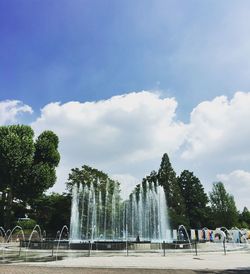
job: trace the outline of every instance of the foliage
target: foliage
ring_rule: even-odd
[[[228,228],[230,228],[234,226],[237,226],[238,218],[238,214],[234,199],[232,195],[228,194],[222,182],[218,182],[213,184],[213,188],[209,195],[211,206],[211,213],[212,213],[211,217],[213,220],[214,227],[219,227],[224,226]]]
[[[168,156],[166,152],[163,156],[157,176],[159,184],[163,186],[164,190],[165,190],[167,202],[169,210],[170,220],[172,227],[176,227],[180,224],[187,224],[187,220],[185,216],[185,205],[183,197],[182,198],[180,187],[177,181],[176,174],[172,167]]]
[[[120,186],[119,182],[111,179],[108,175],[103,172],[91,167],[84,165],[81,169],[77,168],[72,169],[67,183],[67,187],[73,194],[75,190],[80,196],[79,209],[82,213],[81,218],[81,223],[87,224],[82,227],[81,234],[85,236],[89,233],[88,226],[90,218],[87,217],[93,214],[93,209],[91,201],[95,200],[95,207],[101,209],[97,212],[98,226],[95,228],[98,234],[103,227],[105,223],[105,233],[111,235],[114,231],[113,232],[112,222],[116,222],[120,216],[118,211],[112,214],[112,207],[121,209],[122,207],[121,199],[120,194]]]
[[[55,168],[58,164],[60,159],[60,156],[57,150],[58,146],[58,137],[51,131],[44,131],[34,143],[34,132],[30,126],[20,125],[13,125],[9,126],[0,126],[0,192],[2,192],[1,202],[2,210],[5,213],[4,218],[5,227],[10,227],[11,221],[13,218],[13,201],[18,201],[26,203],[37,197],[54,184],[56,179]]]
[[[115,187],[119,189],[120,188],[120,184],[116,181],[111,179],[107,174],[97,169],[90,167],[86,165],[83,165],[81,169],[77,168],[71,169],[68,180],[66,184],[68,189],[71,193],[73,185],[77,184],[79,187],[80,183],[83,186],[87,185],[89,188],[91,183],[93,183],[96,190],[100,190],[103,194],[103,196],[104,196],[106,192],[106,188],[108,185],[108,192],[112,195]]]
[[[189,221],[190,227],[195,228],[203,228],[206,224],[206,218],[208,211],[207,205],[208,203],[208,198],[200,181],[193,173],[187,170],[184,170],[177,179],[178,181],[185,204],[185,214]]]
[[[44,131],[34,141],[34,132],[30,126],[20,125],[11,126],[0,126],[0,225],[7,228],[16,223],[16,219],[23,217],[27,210],[27,204],[31,205],[30,216],[47,231],[52,233],[58,230],[64,225],[69,225],[70,217],[71,193],[73,185],[90,187],[91,183],[95,190],[101,193],[102,204],[106,204],[106,198],[111,202],[115,187],[118,194],[117,203],[121,203],[120,194],[120,186],[118,182],[112,179],[102,171],[85,165],[80,168],[71,169],[67,183],[69,194],[58,194],[44,195],[44,191],[53,186],[56,180],[55,169],[61,159],[58,150],[58,137],[51,131]],[[166,152],[162,158],[158,172],[152,171],[150,175],[143,179],[142,186],[145,187],[145,183],[149,182],[151,186],[157,182],[164,187],[172,227],[176,227],[181,224],[196,228],[205,226],[210,227],[216,227],[225,226],[229,228],[233,226],[250,227],[250,211],[245,207],[242,212],[238,214],[233,196],[227,193],[222,182],[215,183],[209,197],[211,207],[207,206],[208,198],[200,181],[192,172],[185,170],[177,177]],[[135,191],[138,195],[141,185],[137,185]],[[111,209],[110,204],[107,208],[107,215]]]
[[[41,226],[43,230],[46,230],[48,236],[49,234],[54,238],[56,231],[60,230],[65,224],[69,227],[70,216],[71,200],[71,196],[68,194],[63,194],[53,193],[49,195],[44,194],[35,200],[33,202],[32,209],[29,215],[33,218],[36,219],[37,223]]]
[[[247,207],[244,207],[243,211],[241,211],[243,212],[239,214],[239,226],[243,228],[250,228],[250,212]]]
[[[35,226],[38,223],[33,219],[21,219],[17,221],[16,224],[17,225],[21,227],[22,227],[23,231],[25,229],[32,230]]]

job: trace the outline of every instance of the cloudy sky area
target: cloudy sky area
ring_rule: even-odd
[[[135,184],[154,169],[158,169],[163,153],[168,152],[174,168],[178,174],[185,169],[193,171],[201,180],[207,192],[211,190],[212,183],[219,180],[224,182],[227,190],[234,195],[237,205],[241,210],[244,205],[250,208],[249,194],[250,190],[250,127],[249,123],[250,111],[250,5],[249,1],[179,1],[90,1],[86,0],[62,1],[22,1],[0,1],[0,32],[1,36],[0,51],[0,124],[24,123],[32,125],[37,134],[46,129],[50,129],[57,133],[60,139],[61,162],[57,172],[58,180],[53,190],[64,191],[64,183],[70,168],[87,164],[102,170],[120,180],[124,193],[128,193]]]

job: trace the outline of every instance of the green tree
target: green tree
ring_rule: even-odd
[[[1,203],[5,228],[6,227],[10,227],[14,215],[13,208],[13,201],[21,203],[26,203],[37,197],[54,184],[56,179],[55,168],[58,165],[60,157],[57,150],[58,146],[58,138],[52,131],[44,131],[34,143],[34,132],[30,126],[20,125],[12,125],[10,126],[0,126],[0,179]]]
[[[116,181],[111,179],[108,175],[103,172],[91,167],[85,165],[80,168],[76,168],[72,169],[68,179],[67,187],[71,194],[73,186],[77,185],[79,191],[86,193],[87,188],[89,190],[93,188],[95,193],[95,204],[97,208],[102,208],[102,212],[101,210],[97,212],[97,217],[99,226],[95,229],[100,229],[105,224],[105,234],[107,231],[107,235],[111,235],[113,232],[112,224],[112,220],[117,220],[121,217],[119,209],[113,216],[112,214],[113,198],[116,204],[116,208],[122,208],[120,193],[120,183]],[[80,195],[83,199],[79,205],[79,209],[85,214],[82,214],[81,221],[84,224],[81,231],[81,235],[87,235],[88,232],[86,224],[88,221],[89,212],[92,215],[92,209],[90,201],[91,195],[87,194],[88,195]]]
[[[200,228],[205,226],[208,212],[207,203],[208,205],[208,198],[200,181],[193,173],[187,170],[184,170],[177,179],[180,187],[181,191],[186,207],[186,215],[189,221],[190,227],[195,228]]]
[[[86,165],[84,165],[80,168],[82,169],[76,168],[71,169],[71,173],[69,175],[67,183],[66,181],[67,189],[71,192],[72,188],[74,184],[79,184],[90,186],[91,183],[93,183],[95,188],[102,191],[103,195],[106,195],[106,189],[107,183],[109,188],[108,191],[112,196],[114,188],[115,187],[117,187],[117,189],[120,189],[120,183],[116,181],[111,179],[107,174],[99,170]]]
[[[214,226],[216,227],[220,227],[224,226],[228,228],[230,228],[237,225],[238,219],[238,214],[234,199],[234,197],[228,193],[227,192],[222,182],[218,182],[213,184],[213,188],[209,195],[211,206],[211,212]]]
[[[147,175],[145,179],[146,180],[149,182],[153,183],[157,183],[158,179],[158,175],[156,171],[153,170],[148,177]]]
[[[239,214],[239,223],[240,227],[249,228],[250,228],[250,212],[247,207],[244,207],[243,211],[241,211],[243,212]]]
[[[36,220],[39,225],[47,232],[47,236],[55,237],[57,231],[62,229],[65,224],[68,228],[69,226],[71,210],[71,195],[67,193],[60,194],[56,193],[51,193],[53,194],[47,195],[43,194],[38,198],[34,200],[31,211],[29,216]]]
[[[183,197],[182,198],[180,187],[177,181],[176,173],[173,169],[168,156],[166,152],[162,158],[161,164],[157,175],[159,184],[163,186],[166,195],[167,203],[169,210],[170,220],[172,227],[176,227],[180,224],[184,224],[185,225],[187,224],[187,220],[185,214],[185,205]]]

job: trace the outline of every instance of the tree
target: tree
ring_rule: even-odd
[[[250,228],[250,212],[247,207],[244,207],[244,208],[241,214],[239,214],[239,221],[240,227],[249,228]]]
[[[172,226],[175,227],[180,224],[182,224],[186,225],[187,221],[185,215],[185,205],[178,182],[177,181],[176,174],[172,167],[168,156],[166,152],[162,158],[161,164],[157,175],[159,184],[163,186],[166,195],[167,203],[169,209],[170,221]]]
[[[157,183],[158,179],[158,175],[156,171],[154,170],[149,174],[151,175],[145,176],[147,177],[143,180],[145,180],[152,183]]]
[[[119,182],[113,180],[105,173],[97,169],[90,167],[86,165],[84,165],[80,168],[82,169],[76,168],[71,169],[71,173],[69,175],[67,183],[66,181],[67,189],[71,192],[72,188],[74,184],[82,184],[83,186],[87,185],[89,187],[91,183],[93,183],[95,188],[100,190],[105,194],[107,183],[109,187],[109,193],[113,193],[114,188],[116,185],[117,189],[120,189],[120,185]]]
[[[238,219],[238,214],[233,195],[228,194],[222,182],[218,182],[213,184],[213,188],[209,195],[211,206],[211,210],[213,222],[215,227],[219,227],[226,226],[224,227],[230,228],[237,225]]]
[[[113,180],[105,173],[94,168],[85,165],[80,168],[76,168],[72,169],[67,183],[67,187],[72,195],[74,200],[78,200],[75,204],[81,214],[77,216],[78,220],[81,225],[80,228],[76,228],[80,234],[76,237],[89,237],[93,231],[94,233],[106,235],[113,236],[116,232],[115,223],[120,223],[121,217],[121,211],[123,204],[121,203],[120,190],[120,185],[118,181]],[[90,221],[95,219],[95,227]],[[117,228],[119,234],[121,230]],[[75,223],[73,222],[73,228]]]
[[[43,194],[38,198],[34,200],[30,214],[29,214],[31,218],[36,219],[37,223],[41,225],[42,229],[46,231],[46,235],[49,236],[54,237],[57,231],[62,229],[65,224],[68,228],[69,226],[71,210],[71,195],[65,193],[61,194],[55,193],[51,193],[53,194],[47,195]]]
[[[208,198],[200,181],[193,173],[187,170],[184,170],[177,179],[180,187],[183,198],[186,206],[185,211],[186,209],[186,215],[189,221],[190,227],[195,228],[200,228],[205,226],[206,222],[206,218],[208,211],[207,205],[208,201]]]
[[[34,132],[30,126],[20,125],[13,125],[9,126],[0,126],[0,190],[2,194],[1,204],[4,215],[4,226],[9,227],[13,218],[13,201],[28,202],[42,194],[46,190],[53,185],[56,179],[55,168],[58,164],[60,159],[60,156],[57,150],[58,146],[58,137],[51,131],[44,131],[34,143]]]

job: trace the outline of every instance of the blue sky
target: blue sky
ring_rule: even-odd
[[[0,5],[0,124],[21,123],[31,124],[37,134],[46,129],[54,130],[60,137],[61,162],[57,172],[58,178],[55,191],[63,191],[68,172],[72,167],[88,164],[103,170],[122,181],[123,188],[129,190],[153,169],[158,169],[162,154],[168,152],[178,174],[184,169],[190,169],[201,179],[207,191],[211,190],[213,181],[223,180],[229,191],[233,192],[240,207],[246,205],[250,206],[247,194],[250,190],[250,153],[248,149],[250,145],[249,107],[250,103],[250,1],[174,0],[141,1],[95,0],[1,0]]]
[[[248,16],[250,11],[249,1],[209,1],[103,1],[75,0],[71,1],[41,0],[13,0],[9,1],[3,0],[0,4],[0,33],[2,37],[0,47],[0,83],[0,99],[18,99],[30,105],[37,111],[46,104],[52,101],[65,102],[71,100],[88,101],[104,99],[130,91],[160,89],[168,95],[176,97],[180,106],[178,112],[184,120],[190,110],[199,102],[222,94],[231,95],[237,90],[249,90],[250,80],[250,61],[246,54],[250,52],[249,39],[250,24]]]

